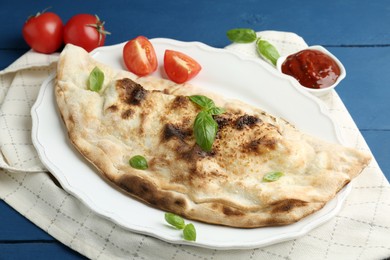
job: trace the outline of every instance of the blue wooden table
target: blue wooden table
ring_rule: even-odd
[[[390,179],[390,33],[388,27],[390,23],[390,2],[386,0],[368,1],[347,0],[343,1],[282,1],[230,0],[224,1],[208,0],[160,1],[154,0],[132,1],[125,0],[111,1],[77,1],[19,0],[17,1],[1,1],[0,6],[0,70],[4,69],[29,49],[22,37],[21,30],[24,22],[28,16],[51,6],[50,11],[55,12],[66,22],[71,16],[80,13],[98,14],[101,19],[106,21],[106,29],[112,33],[107,37],[106,46],[126,41],[139,35],[144,35],[150,38],[158,37],[171,38],[183,41],[200,41],[209,45],[222,48],[230,43],[226,37],[226,30],[238,27],[250,27],[257,31],[268,30],[291,31],[303,37],[309,45],[324,45],[344,63],[349,75],[336,90],[355,121],[387,178]],[[60,243],[30,222],[2,201],[0,201],[0,259],[42,259],[46,258],[65,259],[78,259],[83,257]]]

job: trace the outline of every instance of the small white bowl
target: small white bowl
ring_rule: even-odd
[[[276,68],[277,68],[279,72],[294,79],[294,81],[298,83],[299,85],[300,86],[310,93],[318,97],[323,96],[327,94],[339,84],[346,76],[346,71],[342,63],[331,53],[323,47],[318,45],[314,45],[316,46],[311,46],[305,49],[311,49],[320,51],[326,54],[332,58],[340,68],[340,74],[335,83],[332,85],[328,87],[317,89],[309,88],[302,85],[293,77],[282,72],[282,65],[286,59],[289,55],[279,57],[276,64]]]

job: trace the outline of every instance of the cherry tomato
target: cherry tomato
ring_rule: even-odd
[[[131,40],[126,43],[123,49],[123,59],[126,66],[128,70],[140,76],[144,76],[154,72],[157,68],[158,63],[153,45],[151,43],[145,36],[139,36]]]
[[[164,68],[167,75],[171,80],[177,83],[183,83],[193,78],[200,72],[201,68],[200,64],[192,58],[185,54],[177,51],[170,50],[166,50],[164,56]]]
[[[63,41],[63,25],[62,21],[58,15],[54,13],[50,12],[45,12],[41,13],[38,13],[34,16],[30,17],[25,23],[22,29],[23,38],[30,47],[34,50],[38,52],[47,54],[52,53],[59,49],[62,45]]]
[[[79,14],[72,17],[66,24],[64,30],[64,40],[65,44],[71,43],[78,46],[83,48],[89,52],[98,47],[104,45],[105,41],[106,35],[111,33],[104,30],[104,22],[101,21],[98,16],[89,14]]]

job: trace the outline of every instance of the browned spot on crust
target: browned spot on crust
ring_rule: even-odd
[[[135,112],[131,109],[129,109],[124,111],[123,111],[121,115],[122,119],[127,119],[131,117],[134,113]]]
[[[139,132],[142,136],[144,133],[144,127],[146,119],[148,115],[148,113],[144,111],[142,111],[142,113],[140,115],[140,125]]]
[[[165,192],[158,189],[153,183],[138,176],[133,176],[129,174],[125,174],[120,177],[117,183],[123,190],[153,205],[157,207],[162,209],[169,210],[177,212],[181,212],[185,211],[188,206],[186,201],[182,197],[176,196],[169,192]]]
[[[222,212],[227,216],[241,216],[245,214],[241,211],[237,209],[227,206],[223,206],[222,208]]]
[[[213,116],[213,117],[215,121],[218,125],[218,129],[220,130],[226,126],[230,124],[231,120],[231,118],[225,116],[221,116],[215,115],[217,116]]]
[[[212,210],[216,211],[217,212],[221,212],[227,217],[237,217],[245,215],[241,210],[234,208],[230,206],[224,205],[220,203],[212,203],[210,206]]]
[[[240,130],[244,129],[245,126],[249,126],[250,127],[262,121],[258,118],[254,116],[248,115],[243,115],[236,119],[235,125],[236,129]]]
[[[184,129],[177,125],[167,123],[164,127],[162,135],[162,141],[167,141],[173,138],[175,138],[181,141],[184,141],[184,139],[192,135],[193,132],[192,129]]]
[[[71,114],[68,118],[68,119],[73,125],[75,123],[74,119],[72,115]]]
[[[125,79],[118,80],[117,83],[117,88],[121,89],[120,94],[120,98],[126,103],[132,105],[139,105],[143,99],[144,100],[146,98],[148,91],[144,89],[141,85],[135,82],[128,78],[123,78]]]
[[[148,168],[151,170],[156,170],[156,166],[158,166],[161,162],[162,161],[159,157],[159,159],[156,159],[156,157],[154,157],[149,160],[148,161]]]
[[[182,199],[177,198],[176,200],[175,198],[174,204],[179,207],[181,208],[185,207],[186,203],[186,201]]]
[[[203,158],[207,156],[214,156],[215,154],[216,153],[212,151],[208,152],[202,150],[198,145],[194,145],[192,148],[187,150],[188,151],[183,151],[179,153],[178,154],[180,159],[182,159],[189,162],[196,162],[199,158]]]
[[[273,207],[272,212],[273,214],[282,213],[286,213],[294,209],[295,208],[304,206],[308,203],[306,202],[301,200],[293,199],[285,199],[287,200],[279,201],[277,202],[272,205]]]
[[[176,96],[174,100],[172,101],[171,108],[172,109],[187,108],[187,107],[189,103],[189,99],[187,97],[183,96]]]
[[[264,136],[257,139],[253,140],[250,141],[250,142],[243,145],[243,152],[260,152],[260,153],[264,151],[275,150],[277,141],[275,140],[277,139],[266,136]]]
[[[110,112],[114,112],[118,111],[118,107],[116,105],[112,105],[105,110],[108,110]]]

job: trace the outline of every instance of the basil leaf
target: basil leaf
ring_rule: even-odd
[[[195,118],[194,127],[193,126],[196,143],[200,146],[203,151],[211,151],[212,146],[216,136],[218,129],[218,125],[215,121],[212,116],[215,115],[220,115],[226,111],[222,108],[216,107],[214,101],[209,98],[205,96],[199,95],[188,96],[190,100],[202,108],[202,111],[198,113],[197,117]]]
[[[194,134],[196,139],[196,143],[200,146],[203,151],[211,151],[212,146],[215,139],[218,128],[218,125],[214,120],[211,114],[206,111],[201,111],[197,116],[195,119],[194,126]]]
[[[264,175],[263,180],[263,181],[268,182],[272,182],[276,181],[285,174],[281,173],[283,172],[271,172]]]
[[[228,31],[227,32],[227,36],[232,42],[239,43],[250,43],[256,40],[257,36],[255,31],[253,29],[243,28],[235,28],[237,29],[232,29]]]
[[[183,229],[185,227],[185,223],[184,219],[179,216],[172,213],[165,213],[165,220],[171,225],[177,228],[178,229]]]
[[[192,241],[196,241],[196,231],[194,226],[191,222],[190,224],[185,225],[183,232],[183,236],[185,240]]]
[[[205,96],[201,95],[192,95],[194,96],[189,96],[189,99],[193,102],[198,105],[202,108],[205,109],[209,109],[216,106],[215,105],[214,102],[209,98]]]
[[[219,115],[224,113],[225,111],[225,109],[223,108],[217,107],[213,107],[209,109],[206,111],[212,115]]]
[[[139,155],[135,155],[137,156],[133,156],[129,161],[130,166],[136,169],[144,170],[148,168],[148,164],[146,160],[143,156]]]
[[[103,85],[104,79],[104,73],[97,67],[95,67],[91,72],[88,79],[89,89],[93,91],[98,92],[100,91]]]
[[[277,50],[272,44],[267,41],[259,39],[256,43],[257,47],[257,51],[259,54],[261,56],[268,60],[274,65],[276,65],[277,60],[280,56],[279,52]]]

